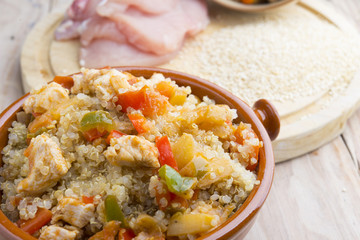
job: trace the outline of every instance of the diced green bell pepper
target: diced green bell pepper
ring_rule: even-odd
[[[126,228],[128,228],[128,224],[122,211],[117,201],[117,200],[116,196],[112,195],[107,195],[105,199],[105,214],[106,220],[107,222],[115,220],[121,222],[121,227]]]
[[[114,129],[114,124],[112,119],[109,113],[101,110],[97,110],[99,111],[93,111],[85,114],[82,119],[80,123],[82,133],[95,128],[99,130],[99,132],[105,131],[105,130],[109,132],[113,129]]]
[[[182,195],[187,191],[193,188],[193,187],[196,183],[196,178],[187,177],[183,177],[173,168],[165,164],[159,170],[159,174],[160,178],[164,180],[170,192],[172,192],[178,195]]]
[[[35,138],[37,136],[42,134],[43,133],[48,131],[49,129],[45,127],[42,127],[34,133],[28,133],[27,135],[27,139]]]

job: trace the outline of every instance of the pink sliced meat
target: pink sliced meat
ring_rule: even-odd
[[[132,44],[141,50],[161,55],[176,51],[181,47],[184,39],[187,34],[193,34],[201,30],[208,24],[209,20],[207,14],[207,9],[204,1],[200,0],[180,0],[171,11],[156,15],[150,15],[135,8],[128,8],[125,12],[117,11],[114,2],[107,2],[97,7],[97,13],[102,16],[110,19],[116,22],[118,28],[127,38],[128,42]]]
[[[125,10],[129,7],[133,7],[145,13],[155,14],[159,14],[170,11],[175,7],[179,0],[108,0],[104,2],[104,6],[113,6],[113,4],[119,4],[126,7],[122,9]]]
[[[81,34],[80,39],[82,45],[84,46],[88,46],[93,40],[98,39],[105,39],[120,43],[125,43],[126,39],[124,35],[119,31],[115,23],[115,22],[112,21],[108,19],[99,17],[94,17],[90,19],[86,21],[85,21],[79,29]]]
[[[83,22],[92,17],[96,15],[96,8],[102,0],[75,0],[71,5],[67,11],[64,19],[62,23],[58,27],[55,32],[55,40],[65,40],[74,39],[80,37],[79,29]]]
[[[78,29],[82,22],[83,21],[74,21],[70,19],[65,19],[58,27],[55,31],[55,39],[58,40],[64,40],[75,39],[81,36],[79,32]]]
[[[193,36],[205,29],[207,25],[208,25],[210,21],[208,15],[206,3],[205,1],[197,0],[193,1],[189,0],[182,1],[182,6],[183,10],[185,13],[189,22],[187,33],[189,36]]]
[[[176,56],[177,51],[164,55],[160,56],[150,53],[143,52],[132,46],[128,44],[120,44],[113,41],[103,40],[94,40],[91,44],[86,47],[82,47],[80,51],[80,64],[85,67],[90,68],[99,68],[107,66],[115,67],[116,66],[154,66],[162,64],[167,62]]]
[[[186,36],[191,36],[204,29],[209,22],[205,0],[84,0],[75,0],[67,11],[64,21],[60,25],[56,30],[55,37],[58,40],[65,40],[69,39],[80,38],[81,45],[80,54],[80,64],[85,67],[94,68],[109,66],[156,66],[167,62],[175,57],[181,47]]]
[[[96,10],[97,6],[104,0],[74,0],[74,1],[71,5],[67,11],[67,15],[70,19],[80,21],[80,20],[84,20],[94,16],[96,14]]]

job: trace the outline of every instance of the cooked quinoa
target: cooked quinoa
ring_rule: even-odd
[[[179,87],[174,81],[156,73],[149,79],[110,69],[82,69],[81,73],[68,77],[56,77],[52,83],[33,91],[23,104],[23,108],[9,130],[8,145],[2,150],[1,187],[3,194],[1,206],[2,211],[23,230],[40,239],[101,239],[108,233],[114,240],[117,235],[127,234],[135,239],[162,239],[166,238],[193,239],[219,226],[242,204],[258,181],[256,171],[259,150],[263,145],[249,124],[232,122],[237,118],[236,110],[216,103],[207,97],[200,99],[191,93],[191,87]],[[36,229],[29,229],[28,221],[37,221],[40,216],[48,220]]]

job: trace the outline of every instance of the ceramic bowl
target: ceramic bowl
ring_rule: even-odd
[[[262,12],[275,9],[289,4],[297,2],[299,0],[282,0],[275,2],[271,3],[253,4],[245,4],[240,2],[236,0],[212,0],[215,2],[225,7],[235,10],[243,12]]]
[[[279,116],[271,104],[267,101],[262,99],[256,102],[252,108],[240,99],[229,92],[212,83],[190,75],[174,71],[155,68],[133,67],[123,67],[118,69],[123,71],[127,71],[136,76],[143,76],[148,79],[154,72],[161,73],[167,77],[169,77],[180,85],[185,86],[191,86],[192,93],[200,97],[207,96],[213,99],[218,103],[227,104],[232,108],[236,109],[239,116],[237,120],[250,123],[260,139],[264,143],[259,155],[259,163],[257,169],[258,180],[260,180],[260,184],[256,185],[246,200],[238,210],[224,223],[217,228],[198,239],[239,239],[244,236],[250,229],[254,222],[256,215],[265,201],[270,190],[273,179],[274,167],[274,159],[271,141],[277,137],[280,127]],[[16,113],[22,109],[22,104],[28,96],[28,93],[10,105],[0,116],[0,151],[6,146],[8,134],[7,130],[16,118]],[[22,231],[13,223],[0,211],[0,235],[5,239],[36,239]]]

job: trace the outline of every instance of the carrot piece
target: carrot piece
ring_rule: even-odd
[[[106,139],[106,143],[110,145],[110,142],[112,138],[119,138],[124,135],[125,135],[125,134],[121,132],[116,130],[112,130]]]
[[[178,168],[177,163],[174,158],[174,157],[169,140],[167,136],[166,135],[162,137],[156,137],[155,141],[156,143],[156,147],[158,148],[159,152],[159,161],[161,166],[165,165],[166,164],[178,171]]]
[[[32,219],[30,219],[22,223],[20,223],[20,228],[31,235],[33,234],[45,225],[50,222],[52,217],[52,213],[50,210],[43,208],[39,208],[34,218]]]
[[[150,130],[150,128],[145,117],[142,115],[137,113],[133,113],[131,114],[127,114],[127,115],[132,123],[134,127],[138,133],[139,134],[145,133],[146,132]]]
[[[68,76],[55,76],[53,80],[55,82],[59,84],[63,87],[69,89],[71,89],[73,87],[74,83],[74,81],[72,77]]]
[[[89,238],[89,240],[115,240],[115,238],[119,230],[120,226],[120,222],[116,221],[111,221],[107,223],[106,224],[102,231],[97,232],[97,233]]]

